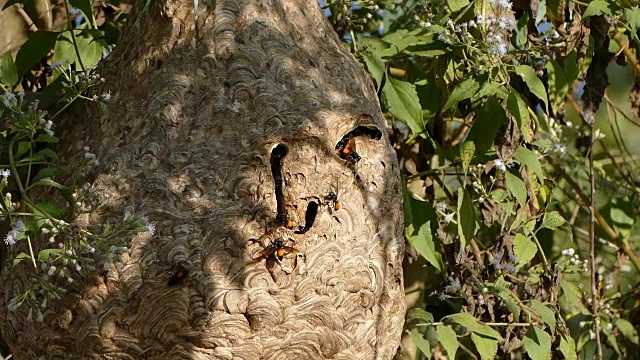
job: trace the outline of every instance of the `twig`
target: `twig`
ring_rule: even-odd
[[[30,31],[34,32],[38,31],[38,28],[30,17],[24,10],[22,6],[18,6],[18,4],[14,4],[14,6],[19,15],[20,15],[28,26]]]
[[[640,64],[634,53],[629,49],[628,43],[624,40],[619,32],[616,32],[612,37],[618,44],[622,50],[625,56],[632,65],[637,77],[640,73]]]
[[[71,36],[78,62],[83,72],[86,73],[86,69],[82,61],[82,60],[77,43],[77,39],[75,35],[74,29],[71,22],[71,16],[69,6],[69,2],[68,0],[64,0],[65,7],[67,15],[67,18]]]
[[[461,343],[458,343],[459,347],[464,351],[471,357],[475,360],[478,360],[478,358],[474,353]]]
[[[602,348],[600,333],[599,305],[597,281],[597,274],[595,260],[595,225],[596,221],[595,210],[595,199],[596,195],[595,186],[595,173],[593,156],[594,150],[594,145],[596,140],[595,129],[595,113],[588,119],[586,119],[590,129],[589,158],[590,201],[589,207],[590,217],[590,228],[589,232],[590,252],[590,260],[592,313],[594,321],[595,333],[598,355],[598,359],[603,359]]]

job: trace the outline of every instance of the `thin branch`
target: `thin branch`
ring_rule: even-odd
[[[640,64],[634,53],[630,50],[629,45],[626,41],[622,38],[621,33],[617,32],[611,37],[615,40],[622,50],[625,56],[631,64],[637,77],[640,72]]]
[[[594,323],[595,338],[598,352],[598,359],[603,359],[601,338],[600,333],[599,305],[598,292],[597,273],[595,261],[595,225],[596,221],[595,210],[595,199],[596,195],[595,184],[595,173],[593,156],[594,150],[594,145],[596,140],[595,127],[595,113],[587,122],[590,129],[589,156],[589,169],[590,191],[590,205],[589,203],[590,221],[589,239],[590,243],[590,254],[591,292],[591,298],[592,312]]]
[[[71,36],[78,62],[83,72],[86,73],[86,69],[82,61],[77,42],[77,39],[75,35],[74,29],[71,22],[71,16],[69,6],[69,2],[68,0],[64,0],[65,7],[67,15],[67,18]]]
[[[16,11],[23,19],[28,26],[29,30],[33,32],[39,31],[38,30],[38,28],[30,17],[24,10],[22,6],[18,6],[18,4],[14,4]]]

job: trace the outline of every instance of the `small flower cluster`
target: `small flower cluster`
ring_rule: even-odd
[[[93,166],[98,167],[100,163],[95,154],[90,152],[90,148],[88,146],[84,146],[83,148],[84,152],[84,159],[86,159],[88,164],[89,165]]]
[[[580,256],[577,254],[573,248],[569,248],[561,251],[561,255],[566,257],[568,260],[570,265],[581,268],[579,269],[573,269],[573,272],[584,272],[588,271],[588,266],[589,264],[587,259],[583,260],[580,260]],[[570,267],[565,269],[565,272],[572,272],[572,269]]]
[[[475,39],[473,35],[470,31],[477,27],[476,21],[472,20],[468,22],[455,25],[451,19],[446,20],[445,28],[439,34],[437,39],[449,45],[464,45],[475,46]],[[432,26],[429,22],[425,27]]]
[[[518,262],[515,254],[511,253],[508,254],[508,259],[506,263],[503,263],[503,259],[504,255],[503,252],[498,249],[494,249],[491,254],[492,256],[490,263],[495,269],[499,271],[503,271],[507,273],[515,274],[517,272],[517,268]]]
[[[448,205],[444,202],[441,201],[436,204],[436,211],[439,215],[443,217],[444,222],[448,225],[450,223],[454,221],[454,218],[456,213],[452,212],[448,213],[447,211],[448,209]]]
[[[71,96],[76,97],[81,97],[86,100],[96,101],[100,100],[106,103],[110,101],[112,96],[110,91],[102,93],[101,95],[94,95],[91,97],[86,97],[82,95],[90,88],[105,83],[105,79],[98,74],[93,74],[77,73],[69,66],[71,62],[69,58],[64,60],[53,62],[50,66],[51,70],[55,72],[65,80],[68,89],[75,91]]]
[[[19,112],[21,108],[23,99],[24,97],[24,92],[20,91],[22,92],[19,92],[17,98],[16,95],[10,92],[6,92],[3,96],[3,104],[6,108],[15,112]]]
[[[343,24],[349,29],[363,30],[365,25],[377,15],[377,13],[381,11],[379,6],[376,1],[371,0],[367,1],[363,1],[351,2],[349,7],[345,6],[345,2],[341,0],[330,1],[325,2],[326,5],[335,16],[336,19],[342,19]]]
[[[4,241],[7,246],[11,246],[15,245],[16,241],[19,237],[21,233],[25,231],[25,225],[24,223],[20,218],[13,223],[13,227],[12,228],[6,235],[4,239]]]
[[[451,281],[450,285],[446,286],[445,288],[445,292],[454,293],[455,293],[459,292],[462,288],[461,284],[459,279],[455,278],[457,279],[450,279]]]
[[[39,104],[38,100],[30,102],[27,107],[24,98],[24,92],[20,92],[16,95],[10,92],[3,94],[3,104],[10,112],[9,119],[9,123],[12,131],[32,137],[42,131],[51,136],[55,136],[52,128],[54,124],[52,120],[46,118],[48,112],[37,109]]]
[[[39,231],[41,235],[48,239],[48,243],[51,248],[41,250],[37,260],[39,263],[37,275],[32,278],[28,288],[25,292],[12,298],[7,309],[14,312],[25,303],[29,304],[29,311],[36,314],[36,321],[41,321],[39,311],[44,310],[48,301],[59,299],[75,281],[76,277],[85,276],[87,272],[102,271],[108,271],[117,263],[121,261],[123,255],[130,251],[126,244],[129,238],[140,232],[154,233],[155,227],[146,218],[132,215],[131,213],[125,213],[121,226],[117,229],[113,229],[109,226],[102,225],[93,232],[82,229],[77,224],[70,224],[60,220],[45,219]],[[24,225],[15,224],[14,228],[24,232]],[[30,321],[34,319],[27,317]]]

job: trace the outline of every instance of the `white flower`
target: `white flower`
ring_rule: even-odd
[[[3,179],[7,179],[11,174],[11,171],[8,169],[4,169],[0,170],[0,175]]]
[[[512,5],[511,1],[507,0],[498,0],[498,6],[505,9],[510,10],[511,10],[512,6]]]
[[[146,229],[146,231],[149,235],[153,236],[155,233],[155,226],[156,225],[149,223],[145,225]]]
[[[444,220],[447,224],[451,223],[451,220],[452,222],[455,215],[455,213],[451,213],[446,215]]]
[[[7,246],[11,246],[15,244],[16,242],[16,235],[13,230],[9,232],[5,235],[4,241]]]
[[[17,101],[16,97],[13,93],[9,92],[6,92],[3,96],[3,102],[5,107],[9,108],[14,106],[17,105]]]
[[[505,172],[506,170],[506,166],[502,160],[498,159],[494,160],[494,166],[500,170],[501,172]]]

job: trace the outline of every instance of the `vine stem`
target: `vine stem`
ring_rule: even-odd
[[[78,61],[78,62],[82,69],[82,71],[86,73],[86,69],[82,61],[81,57],[77,43],[77,41],[73,27],[71,21],[69,5],[69,1],[68,0],[64,0],[65,7],[67,15],[68,24],[70,29],[72,40]]]
[[[590,259],[592,312],[594,320],[594,328],[598,355],[598,359],[603,360],[602,345],[600,335],[599,303],[598,294],[597,276],[595,260],[595,225],[596,221],[595,210],[595,175],[593,155],[595,140],[595,113],[587,121],[590,129],[589,162],[590,196],[590,204],[589,206],[590,220],[589,239],[590,243]]]

